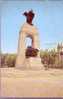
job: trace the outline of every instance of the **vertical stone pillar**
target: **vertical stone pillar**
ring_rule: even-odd
[[[24,64],[25,56],[25,37],[26,37],[25,33],[21,31],[19,35],[18,48],[18,50],[16,62],[16,67],[19,68],[24,68]]]

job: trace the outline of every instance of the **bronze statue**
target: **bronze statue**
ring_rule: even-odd
[[[25,53],[26,57],[26,58],[33,57],[37,57],[39,50],[31,47],[32,46],[28,46]]]
[[[33,25],[32,22],[33,19],[35,15],[31,9],[29,12],[25,12],[22,14],[26,16],[26,22],[31,25]]]

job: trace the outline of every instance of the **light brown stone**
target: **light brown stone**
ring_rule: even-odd
[[[36,27],[32,25],[29,25],[28,23],[26,23],[22,27],[19,34],[19,41],[18,41],[18,53],[17,53],[17,58],[16,58],[16,66],[17,68],[27,68],[27,67],[31,67],[32,68],[32,67],[37,67],[38,66],[40,68],[42,65],[40,60],[40,55],[38,54],[38,56],[36,58],[32,58],[32,59],[26,59],[26,57],[25,57],[25,51],[26,51],[25,39],[26,39],[26,37],[30,37],[32,39],[32,47],[35,48],[39,49],[39,39],[38,38],[40,37],[38,36],[38,31]],[[36,63],[36,62],[38,62]],[[37,64],[37,63],[39,63]],[[39,59],[38,58],[39,58]],[[29,65],[30,64],[30,65]],[[28,66],[27,65],[28,65]]]

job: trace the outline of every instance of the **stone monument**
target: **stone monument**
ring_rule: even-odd
[[[24,23],[19,33],[18,49],[18,51],[16,61],[16,68],[25,69],[43,69],[43,63],[42,65],[40,56],[39,47],[39,37],[37,28],[32,24],[32,21],[35,15],[32,10],[28,12],[24,12],[23,16],[24,14],[26,17],[26,23]],[[26,48],[25,41],[26,37],[29,37],[32,41],[31,47]]]

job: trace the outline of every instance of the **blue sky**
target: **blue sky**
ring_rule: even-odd
[[[4,53],[13,53],[17,52],[18,42],[19,35],[19,31],[22,25],[26,20],[26,18],[21,14],[25,11],[29,11],[31,8],[35,13],[35,17],[33,21],[34,25],[38,28],[39,34],[40,44],[40,48],[43,49],[55,47],[58,42],[63,42],[63,0],[54,1],[54,0],[50,1],[52,0],[3,0],[0,2],[1,6],[1,51]],[[28,45],[30,41],[30,40],[28,38],[27,43]]]

